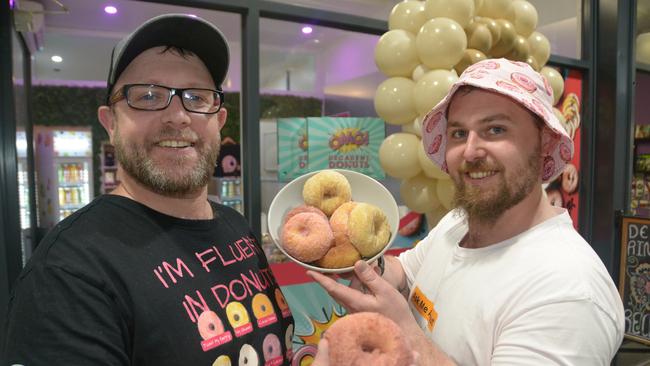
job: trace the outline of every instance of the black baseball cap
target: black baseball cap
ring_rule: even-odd
[[[220,30],[204,19],[186,14],[164,14],[150,19],[116,44],[112,51],[110,67],[107,82],[107,101],[118,78],[126,68],[139,54],[148,49],[159,46],[172,46],[181,48],[192,52],[203,61],[210,73],[216,86],[220,89],[227,73],[229,62],[229,48],[225,38]]]

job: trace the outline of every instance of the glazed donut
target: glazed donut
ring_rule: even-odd
[[[355,262],[361,259],[360,253],[357,250],[351,243],[344,243],[342,244],[336,244],[328,250],[325,256],[315,262],[317,266],[325,268],[344,268],[353,266]]]
[[[336,209],[332,215],[329,220],[332,231],[334,235],[335,245],[351,244],[348,233],[348,226],[350,213],[354,207],[356,207],[357,203],[351,201],[343,204]]]
[[[343,366],[366,365],[399,366],[411,365],[414,361],[412,353],[406,339],[398,325],[390,319],[378,313],[362,312],[348,315],[334,322],[324,334],[329,343],[329,360],[331,365]]]
[[[377,207],[373,205],[365,203],[359,203],[350,211],[348,235],[353,246],[358,250],[362,257],[369,258],[380,252],[389,241],[391,235],[390,228],[385,214]]]
[[[310,212],[315,213],[321,216],[325,219],[328,219],[326,215],[319,209],[315,207],[306,205],[302,205],[296,207],[291,210],[285,215],[284,222],[285,223],[291,218],[297,214],[300,213],[306,212]]]
[[[343,174],[332,170],[324,170],[307,179],[303,187],[303,196],[304,202],[308,205],[316,207],[323,211],[328,217],[342,204],[351,200],[351,188],[349,183]]]
[[[223,333],[225,329],[222,322],[216,313],[208,310],[201,313],[198,318],[197,324],[199,332],[201,336],[204,340],[207,340],[217,336]]]
[[[578,173],[576,167],[572,164],[568,163],[565,167],[562,176],[562,188],[567,194],[571,194],[577,189],[578,183]]]
[[[288,254],[300,261],[305,262],[313,262],[323,257],[333,244],[334,239],[332,231],[327,220],[315,213],[305,212],[294,215],[283,227],[281,237],[282,245]]]

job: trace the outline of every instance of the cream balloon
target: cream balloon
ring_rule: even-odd
[[[475,14],[478,14],[483,5],[484,0],[474,0],[475,6]]]
[[[468,40],[467,49],[474,49],[480,51],[485,54],[489,51],[493,43],[492,32],[488,29],[487,25],[479,22],[474,22],[466,28],[466,32]]]
[[[532,56],[528,56],[528,58],[524,61],[528,64],[536,71],[539,72],[541,68],[539,64],[536,59]]]
[[[450,179],[450,177],[447,173],[442,171],[427,155],[425,151],[423,143],[420,141],[418,152],[418,159],[422,169],[423,173],[428,177],[442,180],[446,179]]]
[[[438,208],[432,211],[425,213],[428,229],[431,230],[436,226],[439,222],[449,211],[450,210],[446,208],[442,205],[441,204]]]
[[[542,34],[538,32],[533,32],[528,38],[529,48],[530,46],[531,55],[538,61],[539,67],[543,67],[549,59],[550,55],[550,43],[546,37]]]
[[[503,57],[511,51],[514,46],[517,34],[512,23],[507,20],[503,19],[498,19],[495,21],[499,24],[501,32],[499,40],[492,48],[490,51],[490,55],[494,57]]]
[[[380,84],[375,92],[374,104],[377,115],[388,123],[392,124],[399,125],[411,122],[417,115],[415,108],[415,102],[413,96],[413,92],[415,84],[411,79],[400,77],[388,78]]]
[[[493,19],[484,17],[475,17],[475,22],[483,24],[488,28],[492,36],[492,45],[491,47],[498,43],[500,39],[501,35],[501,28],[497,21]]]
[[[530,55],[530,48],[527,39],[521,35],[517,35],[515,39],[513,48],[506,56],[508,59],[517,61],[526,62],[526,61]]]
[[[375,62],[379,70],[387,76],[392,77],[399,76],[410,77],[414,69],[419,65],[419,61],[415,44],[415,36],[409,32],[401,29],[396,29],[384,33],[380,38],[375,48]]]
[[[496,19],[499,18],[503,18],[512,12],[512,0],[484,0],[483,5],[480,9],[479,15],[484,17],[488,17]]]
[[[650,32],[646,33],[643,33],[636,37],[636,62],[650,65]]]
[[[419,116],[415,118],[412,125],[416,135],[419,137],[423,136],[422,135],[422,123],[423,117],[421,116]]]
[[[413,81],[417,82],[426,72],[430,71],[430,69],[424,65],[420,64],[414,69],[411,76],[413,80]]]
[[[508,17],[513,24],[517,33],[524,37],[529,37],[537,27],[538,19],[538,13],[534,6],[525,0],[514,0],[512,3],[512,9],[510,14]]]
[[[410,210],[420,213],[423,213],[431,211],[441,205],[437,198],[436,181],[420,173],[419,175],[403,180],[400,186],[400,195],[403,201]]]
[[[466,48],[467,44],[467,39],[463,28],[455,21],[451,19],[442,17],[429,20],[422,26],[416,38],[416,46],[420,60],[428,67],[432,69],[451,69],[462,57],[463,52]]]
[[[475,63],[487,59],[486,55],[482,52],[478,50],[468,48],[465,51],[462,59],[456,64],[454,68],[457,73],[460,74],[467,68]]]
[[[452,84],[458,80],[458,76],[453,71],[439,69],[427,72],[415,85],[413,92],[416,110],[419,115],[424,115],[428,112],[446,96],[452,85]]]
[[[388,23],[389,30],[398,29],[405,30],[413,34],[417,34],[420,28],[428,19],[424,13],[425,7],[424,2],[420,1],[402,1],[394,6],[389,16]]]
[[[417,132],[414,127],[414,124],[410,123],[406,123],[406,124],[401,125],[401,128],[402,132],[411,134],[419,136]],[[421,132],[420,133],[421,135]]]
[[[441,204],[447,209],[452,209],[454,196],[455,192],[454,182],[450,179],[448,180],[440,180],[437,182],[436,189],[437,197]]]
[[[564,90],[564,80],[557,70],[551,67],[546,66],[541,69],[540,73],[546,78],[550,85],[553,92],[554,101],[553,104],[556,105],[562,97]]]
[[[445,17],[454,20],[464,28],[468,26],[474,15],[475,11],[475,7],[474,0],[455,0],[451,1],[447,0],[425,0],[425,13],[428,18]]]
[[[380,163],[384,171],[390,176],[403,179],[409,178],[418,175],[422,170],[417,157],[417,151],[419,140],[417,136],[407,133],[394,133],[385,138],[379,149],[379,157]]]

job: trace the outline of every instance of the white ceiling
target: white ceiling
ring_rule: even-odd
[[[241,61],[240,41],[241,33],[240,18],[237,14],[146,2],[122,0],[60,0],[70,11],[66,14],[46,14],[42,37],[42,49],[34,54],[34,66],[33,75],[36,83],[73,83],[82,81],[87,85],[103,85],[107,73],[110,50],[116,42],[146,20],[156,15],[166,13],[185,13],[198,15],[217,25],[224,33],[232,47],[231,89],[238,89],[240,74],[238,65]],[[278,75],[284,75],[290,65],[316,63],[328,52],[334,52],[342,39],[360,36],[367,42],[369,36],[323,27],[315,27],[313,35],[305,36],[300,33],[301,24],[262,19],[260,26],[260,62],[262,87],[278,82]],[[528,0],[538,9],[539,19],[538,28],[547,29],[546,33],[552,43],[569,42],[568,46],[575,54],[575,38],[580,39],[571,30],[576,28],[565,23],[577,24],[574,17],[578,12],[580,0]],[[391,9],[399,0],[275,0],[278,2],[351,14],[362,14],[367,17],[386,20]],[[354,80],[349,80],[336,85],[326,85],[327,81],[316,78],[316,87],[335,89],[343,93],[354,84]],[[379,78],[361,74],[357,81],[373,92]],[[31,0],[41,2],[48,11],[60,10],[54,0]],[[103,7],[108,4],[116,6],[119,13],[111,16],[104,13]],[[548,36],[555,24],[564,24],[560,34]],[[55,54],[62,56],[64,61],[58,64],[53,63],[49,58]],[[369,65],[374,65],[373,54],[368,54]],[[24,0],[17,0],[19,7]]]

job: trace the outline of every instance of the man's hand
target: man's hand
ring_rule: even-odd
[[[390,318],[404,329],[409,328],[416,324],[404,296],[377,274],[375,270],[364,261],[355,262],[354,276],[351,280],[351,287],[346,286],[324,275],[311,271],[307,271],[308,275],[321,285],[331,296],[351,313],[365,311],[380,313]]]

